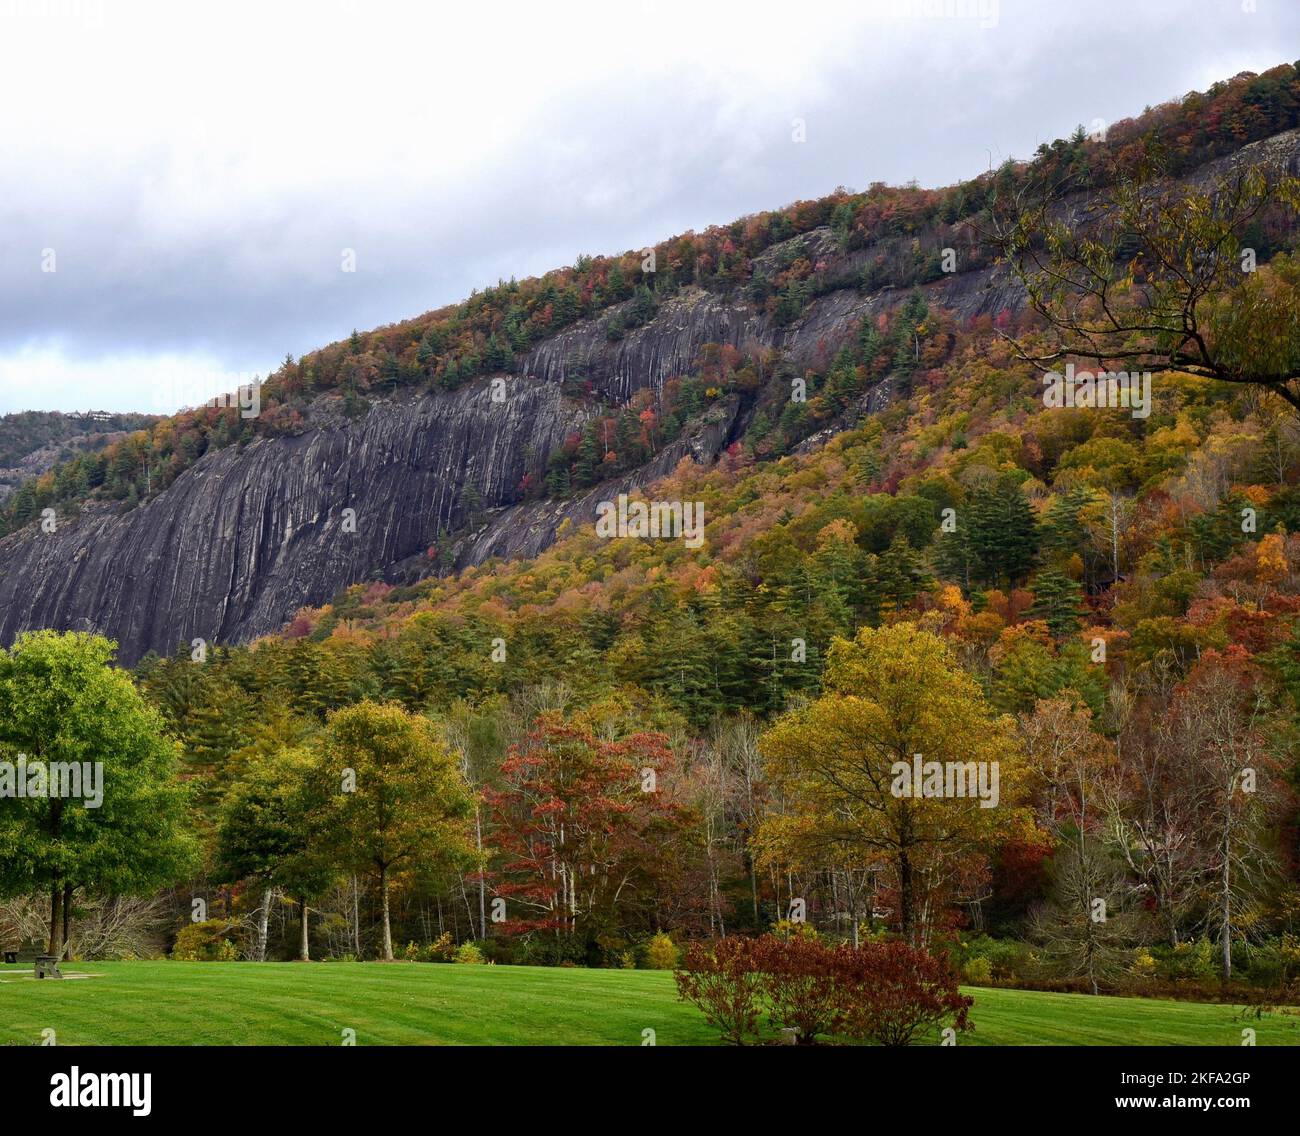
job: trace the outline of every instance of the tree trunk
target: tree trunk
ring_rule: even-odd
[[[711,869],[713,876],[712,886],[713,892],[713,901],[716,907],[718,924],[722,938],[726,938],[727,934],[725,919],[716,869]]]
[[[73,900],[75,889],[72,884],[68,883],[64,887],[62,922],[62,950],[67,950],[70,943]]]
[[[361,945],[359,915],[359,883],[355,872],[352,877],[353,907],[353,914],[352,924],[354,953],[359,960],[361,953]]]
[[[476,806],[475,814],[476,824],[476,841],[479,858],[479,899],[481,938],[486,940],[487,936],[486,925],[486,888],[485,875],[482,862],[482,856],[483,850],[480,808]]]
[[[309,925],[307,900],[305,896],[300,896],[300,943],[298,960],[303,962],[310,961],[309,946]]]
[[[1231,900],[1230,877],[1230,859],[1225,848],[1223,871],[1223,881],[1221,921],[1222,980],[1226,984],[1230,981],[1232,969],[1231,944]]]
[[[57,958],[62,955],[63,902],[64,894],[62,885],[56,878],[51,887],[51,906],[50,927],[46,953]]]
[[[899,849],[897,859],[899,878],[899,896],[901,929],[905,941],[915,946],[915,920],[913,886],[913,871],[909,855],[906,849]]]
[[[393,961],[394,957],[392,946],[388,881],[386,865],[380,867],[380,882],[382,913],[382,929],[383,933],[382,948],[382,956],[385,961]]]
[[[472,938],[475,934],[474,913],[473,906],[470,901],[463,873],[458,873],[459,882],[463,901],[466,907],[468,920]]]
[[[264,888],[262,903],[259,913],[257,927],[256,961],[262,962],[266,961],[266,957],[268,938],[269,909],[273,894],[273,888]]]
[[[62,935],[64,927],[63,910],[63,901],[64,895],[61,878],[56,871],[51,883],[51,905],[49,934],[46,954],[61,958],[63,948]],[[56,797],[50,800],[50,823],[49,834],[57,840],[61,834],[61,822],[62,800]]]

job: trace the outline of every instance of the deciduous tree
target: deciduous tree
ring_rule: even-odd
[[[472,814],[471,796],[458,764],[429,720],[406,712],[399,704],[364,701],[331,713],[321,740],[316,778],[324,800],[315,813],[314,826],[338,863],[372,874],[379,889],[382,914],[382,958],[393,960],[389,891],[395,874],[429,869],[472,858],[468,819]]]
[[[38,631],[20,636],[9,651],[0,650],[0,756],[16,766],[19,756],[49,772],[54,763],[100,763],[102,799],[95,808],[83,778],[81,798],[53,795],[17,797],[12,784],[0,796],[0,891],[13,895],[45,890],[51,899],[48,954],[62,955],[70,904],[77,890],[102,895],[144,895],[184,877],[197,863],[197,845],[188,829],[175,745],[165,738],[160,714],[145,703],[126,672],[111,665],[115,644],[101,637],[77,632]]]
[[[770,778],[787,800],[788,812],[764,822],[760,842],[769,863],[823,857],[833,862],[855,861],[857,867],[890,867],[898,896],[900,926],[908,940],[923,941],[936,915],[925,916],[926,875],[951,876],[954,861],[978,853],[1014,794],[1017,774],[1009,720],[992,713],[975,681],[961,669],[943,639],[908,622],[860,631],[855,640],[837,640],[831,648],[824,677],[824,694],[816,701],[781,718],[762,739]],[[912,770],[917,754],[925,763],[954,763],[970,781],[969,796],[910,795],[900,791],[900,769]],[[981,770],[987,779],[998,776],[997,807],[982,807],[973,783]]]

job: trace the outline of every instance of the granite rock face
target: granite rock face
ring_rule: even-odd
[[[367,580],[394,562],[426,550],[439,536],[463,523],[469,486],[488,504],[509,501],[525,472],[538,473],[548,453],[582,422],[584,409],[562,398],[557,386],[507,377],[502,401],[494,401],[487,381],[455,392],[377,402],[356,422],[343,417],[337,398],[321,398],[311,407],[310,428],[297,437],[269,438],[208,453],[160,496],[126,513],[113,506],[91,505],[75,518],[57,519],[55,532],[32,525],[0,542],[0,636],[7,643],[22,629],[41,627],[98,631],[118,640],[121,660],[132,663],[150,649],[166,652],[199,636],[210,642],[242,641],[280,627],[301,605],[322,603],[348,583]]]
[[[534,557],[556,540],[556,533],[565,521],[574,526],[594,525],[602,502],[615,500],[619,494],[633,495],[671,472],[684,459],[707,465],[718,455],[737,424],[739,406],[733,401],[714,407],[696,432],[664,447],[651,461],[622,477],[606,481],[581,494],[559,500],[544,499],[499,510],[477,529],[459,541],[455,547],[455,566],[460,569],[495,557],[505,559]]]
[[[518,503],[523,476],[542,479],[549,455],[603,403],[620,406],[638,391],[690,371],[703,344],[720,341],[746,348],[779,346],[796,366],[817,366],[838,350],[863,314],[899,303],[905,293],[832,292],[812,302],[797,322],[777,329],[750,305],[687,288],[663,303],[649,322],[611,343],[602,317],[580,322],[533,349],[515,375],[481,380],[451,393],[409,394],[375,402],[355,421],[345,417],[338,397],[321,396],[308,408],[304,432],[209,452],[159,496],[127,512],[117,505],[91,504],[75,517],[57,517],[54,532],[35,524],[0,540],[0,642],[7,644],[22,630],[45,627],[94,631],[116,639],[123,663],[200,638],[210,643],[242,642],[279,629],[304,605],[321,604],[349,584],[371,579],[412,580],[435,570],[427,551],[446,534],[459,533],[452,552],[456,568],[490,559],[536,555],[551,543],[560,524],[593,521],[598,502],[649,484],[686,458],[709,464],[733,437],[741,410],[733,400],[715,405],[700,423],[637,470],[573,498]],[[972,313],[1005,301],[992,282],[967,281],[952,299]],[[590,383],[596,398],[567,398],[563,389],[576,370]],[[930,288],[942,304],[954,280]],[[820,231],[795,240],[825,241]]]
[[[618,305],[601,317],[580,321],[534,348],[524,360],[524,373],[549,382],[562,383],[569,378],[583,378],[608,400],[620,405],[643,386],[660,386],[667,379],[689,372],[704,344],[717,342],[743,349],[778,346],[787,360],[798,368],[822,366],[830,360],[863,316],[890,310],[904,301],[910,290],[887,288],[868,296],[846,287],[811,300],[795,323],[780,328],[744,300],[725,298],[696,288],[686,288],[661,304],[653,320],[610,343],[606,330],[608,320],[621,309]],[[999,268],[952,275],[920,289],[932,305],[947,308],[963,319],[1021,307],[1024,291]],[[814,250],[829,237],[829,230],[816,230],[792,241],[806,243]],[[829,269],[840,271],[856,257],[843,257]]]
[[[541,480],[550,454],[603,403],[614,406],[691,370],[704,343],[728,343],[747,350],[776,346],[795,367],[820,366],[852,335],[860,318],[901,303],[907,292],[887,289],[867,297],[851,289],[830,292],[809,304],[797,322],[778,328],[749,304],[688,287],[662,303],[651,320],[612,342],[605,327],[612,313],[578,323],[539,345],[521,361],[520,374],[478,381],[452,393],[410,394],[373,402],[363,416],[349,421],[335,396],[320,397],[308,408],[304,432],[210,452],[154,500],[127,512],[115,505],[91,504],[76,517],[57,517],[52,533],[35,524],[0,541],[0,642],[7,644],[22,630],[45,627],[95,631],[118,641],[120,661],[131,665],[150,650],[166,653],[199,637],[210,643],[244,642],[280,628],[303,606],[324,603],[346,585],[371,579],[412,580],[435,570],[428,550],[448,533],[459,533],[451,552],[455,567],[537,554],[553,542],[560,524],[593,522],[598,502],[647,486],[686,458],[709,464],[736,434],[741,408],[729,399],[639,469],[570,499],[519,502],[519,484],[526,474]],[[946,279],[926,288],[932,301],[969,316],[1017,304],[1014,291],[989,271]],[[596,399],[566,398],[565,381],[581,377]],[[796,238],[813,255],[831,239],[821,230]],[[863,408],[868,413],[888,397],[882,389]]]
[[[723,342],[747,351],[775,346],[797,368],[824,366],[855,331],[860,320],[903,303],[908,290],[887,288],[869,295],[841,286],[810,302],[795,322],[781,328],[747,302],[688,287],[664,301],[649,321],[612,339],[608,324],[618,308],[576,324],[537,346],[522,359],[518,375],[483,379],[452,393],[408,394],[374,402],[360,418],[348,420],[337,397],[320,397],[308,408],[302,433],[209,452],[161,495],[134,510],[93,503],[75,517],[57,517],[54,532],[35,524],[0,540],[0,642],[7,644],[22,630],[47,627],[96,631],[117,640],[123,663],[203,637],[208,643],[243,642],[282,627],[301,606],[324,603],[342,587],[369,579],[412,580],[435,570],[429,547],[457,532],[451,555],[456,567],[539,553],[553,541],[560,525],[593,522],[598,502],[647,486],[687,458],[709,464],[744,427],[744,410],[730,399],[715,405],[693,431],[664,448],[642,468],[571,499],[520,502],[520,481],[543,478],[549,455],[602,404],[620,406],[639,391],[691,371],[703,344]],[[1021,308],[1024,294],[1001,268],[950,275],[922,289],[930,303],[966,319]],[[795,253],[842,282],[877,249],[842,254],[828,229],[792,238],[798,249],[768,249],[759,261]],[[800,448],[805,451],[888,403],[895,394],[888,378]],[[1239,151],[1241,159],[1298,169],[1299,131]],[[595,397],[570,398],[578,379]]]

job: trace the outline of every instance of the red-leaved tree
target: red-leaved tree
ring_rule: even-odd
[[[553,711],[539,716],[523,744],[512,747],[502,766],[498,786],[485,790],[498,854],[491,873],[494,894],[505,899],[507,919],[500,929],[508,935],[540,930],[591,945],[603,934],[636,925],[653,926],[655,899],[676,870],[671,844],[684,823],[683,810],[669,799],[664,782],[673,761],[665,736],[658,733],[636,733],[613,741],[597,737],[588,724],[566,720]]]

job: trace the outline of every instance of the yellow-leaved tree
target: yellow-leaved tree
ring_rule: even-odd
[[[885,627],[861,629],[854,640],[837,639],[830,649],[820,698],[781,717],[760,740],[769,776],[786,809],[765,821],[758,836],[758,854],[765,863],[799,867],[832,865],[882,871],[890,880],[898,901],[898,922],[908,940],[924,944],[936,919],[935,901],[973,889],[961,886],[982,876],[983,851],[1010,819],[1019,778],[1013,721],[991,711],[976,680],[963,670],[943,638],[906,621]]]

